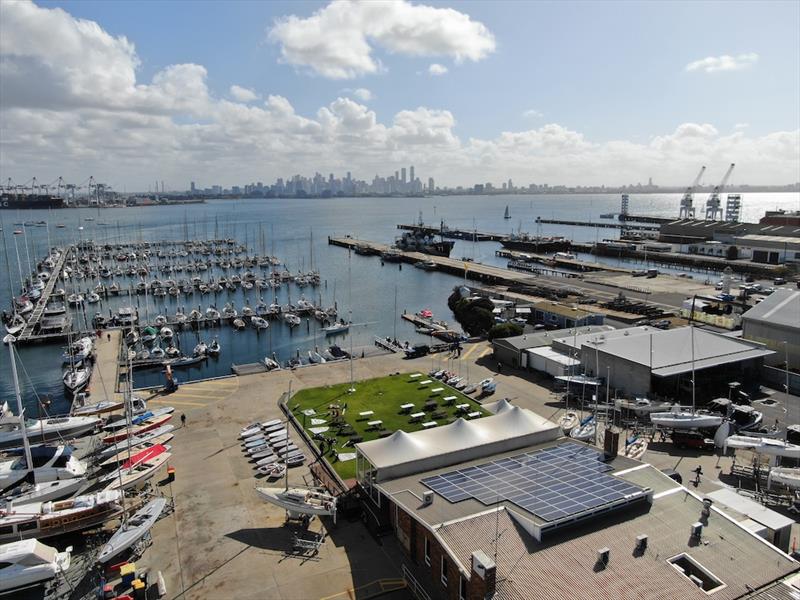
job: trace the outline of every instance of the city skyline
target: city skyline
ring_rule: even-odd
[[[654,176],[664,185],[685,186],[701,163],[721,169],[732,161],[738,165],[733,183],[786,184],[800,181],[800,35],[796,27],[800,12],[796,3],[734,3],[721,12],[714,3],[673,3],[581,4],[582,18],[575,20],[571,4],[514,3],[511,10],[494,10],[492,3],[429,5],[404,2],[362,3],[339,0],[329,3],[198,3],[186,11],[186,3],[20,2],[0,3],[0,135],[0,178],[23,182],[31,178],[81,180],[90,172],[116,189],[139,189],[142,180],[189,181],[199,169],[225,188],[257,176],[270,181],[288,172],[386,174],[386,165],[414,163],[444,187],[511,180],[574,186],[617,186]],[[207,39],[225,39],[227,51],[219,54]],[[719,40],[706,32],[722,28],[729,34]],[[560,38],[566,27],[572,32],[569,45]]]

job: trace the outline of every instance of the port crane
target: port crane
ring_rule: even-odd
[[[706,169],[706,166],[702,166],[698,174],[691,185],[686,190],[681,200],[679,216],[680,219],[690,218],[694,218],[695,214],[695,210],[693,206],[693,193],[700,181]]]
[[[722,180],[713,190],[706,202],[705,217],[706,220],[722,220],[723,214],[720,197],[719,195],[723,190],[729,179],[736,164],[731,163]]]

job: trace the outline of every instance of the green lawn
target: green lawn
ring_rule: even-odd
[[[364,442],[378,438],[381,432],[401,430],[410,432],[422,429],[422,422],[434,420],[441,426],[457,419],[455,405],[465,403],[471,404],[469,412],[480,412],[482,417],[488,414],[477,402],[423,372],[421,377],[411,381],[409,373],[355,382],[355,393],[348,393],[349,383],[302,390],[296,393],[289,401],[289,408],[310,436],[311,418],[325,419],[326,423],[316,426],[331,426],[333,416],[329,410],[329,405],[339,405],[344,429],[331,428],[322,435],[336,439],[336,445],[326,452],[326,457],[341,477],[346,479],[355,477],[356,460],[340,462],[335,459],[338,453],[355,453],[354,447],[344,445],[353,435],[361,436]],[[426,415],[421,421],[412,423],[408,414],[401,414],[400,406],[412,402],[415,406],[411,413],[423,412],[425,403],[431,400],[436,400],[436,409],[425,411]],[[380,429],[369,429],[367,423],[374,420],[384,421]],[[456,396],[456,400],[446,407],[443,399],[448,396]],[[365,418],[360,417],[359,412],[373,410],[375,414]],[[317,413],[309,417],[301,412],[312,408]],[[432,378],[432,383],[422,387],[418,382]],[[431,389],[443,387],[442,392],[433,395]],[[440,412],[444,415],[436,418],[431,415]]]

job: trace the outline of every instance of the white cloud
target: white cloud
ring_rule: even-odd
[[[436,63],[432,63],[434,64],[429,65],[428,71],[429,75],[434,76],[440,76],[445,74],[448,72],[448,68],[446,66]]]
[[[750,126],[749,123],[737,123],[734,125],[734,129],[738,130],[742,130],[746,129]]]
[[[533,119],[543,118],[544,114],[538,110],[534,109],[530,109],[523,111],[523,117]]]
[[[242,87],[235,84],[230,87],[229,94],[236,100],[242,102],[251,102],[259,98],[258,94],[252,90],[248,88]]]
[[[726,55],[712,56],[691,62],[685,66],[685,71],[696,71],[701,70],[710,73],[722,71],[736,71],[748,68],[756,64],[759,58],[758,53],[746,53],[735,56]]]
[[[379,47],[392,53],[410,56],[448,56],[459,62],[465,60],[479,61],[495,50],[494,36],[483,24],[456,10],[411,3],[404,0],[373,0],[365,3],[348,0],[334,0],[305,19],[292,14],[277,20],[268,32],[268,39],[280,45],[282,61],[295,66],[307,68],[320,75],[335,79],[347,79],[378,72],[382,69],[380,61],[372,56],[374,48]]]
[[[779,183],[796,181],[800,152],[800,131],[778,131],[755,138],[740,130],[726,136],[710,123],[684,123],[645,142],[630,140],[595,141],[558,123],[481,138],[459,138],[455,114],[445,109],[422,106],[380,115],[353,91],[306,115],[298,113],[289,98],[274,94],[259,102],[214,97],[208,90],[206,68],[196,64],[170,65],[146,82],[137,79],[138,56],[126,38],[111,36],[94,23],[76,19],[59,9],[42,9],[28,2],[6,2],[0,24],[0,178],[24,182],[33,176],[48,182],[63,174],[67,181],[81,182],[90,174],[119,188],[142,189],[143,179],[161,178],[178,188],[202,177],[205,183],[233,184],[259,179],[266,181],[296,173],[352,171],[358,178],[387,173],[399,164],[427,165],[425,171],[446,186],[512,178],[520,183],[618,184],[641,180],[644,174],[657,176],[659,182],[685,184],[701,165],[737,164],[738,182]]]
[[[373,94],[369,89],[363,88],[358,88],[352,91],[353,96],[360,100],[365,102],[369,101],[373,99]]]

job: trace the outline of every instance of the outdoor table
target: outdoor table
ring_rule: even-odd
[[[441,393],[445,389],[442,387],[432,388],[431,393],[432,395],[435,394]]]
[[[367,423],[368,426],[372,428],[376,428],[382,425],[383,421],[381,420],[375,420]]]
[[[428,380],[430,379],[422,381],[421,380],[420,385],[423,386],[427,385],[433,382],[431,381],[433,380]]]
[[[418,412],[410,415],[412,421],[416,421],[420,420],[424,417],[426,416],[424,412]]]
[[[413,409],[415,405],[412,403],[408,403],[400,406],[401,411],[404,412],[409,412]]]
[[[464,404],[460,404],[456,405],[456,409],[459,411],[464,411],[468,410],[470,405],[467,403],[462,403]]]
[[[416,379],[422,376],[422,374],[420,373],[415,373],[411,375],[410,374],[410,379]]]
[[[471,419],[473,418],[480,417],[481,415],[480,411],[477,411],[467,414],[467,418]]]
[[[455,402],[457,398],[456,396],[448,396],[443,398],[445,405],[449,405]]]
[[[368,417],[374,415],[374,411],[370,410],[366,411],[364,411],[359,413],[359,416],[362,417]]]
[[[430,428],[438,426],[436,421],[430,421],[422,424],[423,428],[427,429]]]

